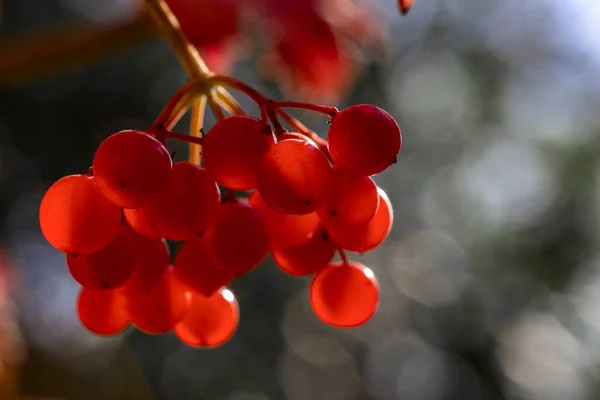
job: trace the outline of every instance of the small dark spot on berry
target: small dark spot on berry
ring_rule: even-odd
[[[125,189],[126,188],[126,184],[122,183],[119,184],[119,185],[121,189]]]
[[[204,233],[204,231],[198,233],[198,237],[203,237]]]
[[[103,290],[104,289],[109,289],[109,285],[105,283],[102,285]]]
[[[307,206],[311,204],[313,202],[309,199],[305,200],[305,205],[307,205]]]
[[[329,215],[333,217],[335,217],[337,214],[335,210],[331,209],[330,211],[329,209]]]
[[[72,253],[72,258],[77,258],[78,256],[78,254],[76,253]]]
[[[324,231],[322,233],[322,239],[324,242],[328,242],[329,240],[329,236],[328,232]]]

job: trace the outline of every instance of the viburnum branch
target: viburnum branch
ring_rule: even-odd
[[[349,266],[349,262],[346,254],[344,249],[342,248],[338,248],[338,252],[341,258],[344,265],[345,266]]]
[[[202,128],[203,128],[207,97],[205,96],[201,96],[193,100],[191,109],[190,128],[190,136],[196,138],[200,138]],[[190,143],[188,150],[188,160],[198,165],[201,164],[202,147],[200,143]]]
[[[326,115],[330,117],[333,117],[340,111],[335,107],[326,106],[307,103],[290,101],[272,101],[272,107],[277,108],[290,108],[303,109],[317,112]]]
[[[154,121],[153,126],[163,125],[167,127],[173,123],[173,119],[180,113],[182,109],[184,110],[190,105],[193,100],[193,96],[198,89],[198,80],[191,80],[179,88],[171,98]]]

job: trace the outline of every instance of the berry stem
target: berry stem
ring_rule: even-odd
[[[212,93],[208,98],[208,103],[215,118],[218,121],[225,119],[225,115],[223,111],[220,106],[215,99],[215,97]]]
[[[276,137],[280,136],[281,135],[286,132],[285,128],[283,127],[277,117],[277,115],[274,108],[269,106],[271,105],[270,104],[265,107],[267,115],[273,125],[275,132]]]
[[[326,115],[330,117],[334,117],[340,111],[335,107],[326,106],[300,102],[290,101],[276,101],[272,103],[272,107],[277,109],[280,108],[290,108],[303,109],[317,112]]]
[[[251,98],[255,102],[260,106],[261,105],[271,103],[271,101],[257,90],[246,84],[232,77],[221,75],[214,75],[209,78],[210,86],[215,86],[219,85],[228,88],[237,90],[245,94]]]
[[[346,254],[344,249],[340,248],[338,248],[338,253],[339,253],[341,258],[344,265],[345,266],[349,266],[349,262]]]
[[[227,91],[220,87],[216,89],[216,96],[219,104],[228,112],[233,115],[247,115],[244,109],[234,97]]]
[[[203,127],[207,98],[206,96],[201,96],[193,100],[191,109],[190,128],[190,137],[200,138],[201,132]],[[202,153],[202,147],[200,143],[190,143],[188,150],[188,160],[198,165],[201,165]]]
[[[201,137],[192,136],[172,131],[168,129],[163,126],[153,126],[148,129],[148,133],[155,136],[158,140],[163,141],[166,139],[171,139],[178,140],[192,144],[201,145],[203,144],[204,139]]]
[[[177,118],[177,115],[189,105],[193,100],[193,96],[197,90],[198,84],[198,80],[191,80],[178,89],[168,102],[155,120],[152,126],[164,126],[168,128],[171,128]]]
[[[314,133],[298,120],[290,115],[282,109],[277,109],[276,112],[297,132],[307,137],[313,141],[321,151],[328,159],[331,163],[332,160],[328,150],[327,142]]]

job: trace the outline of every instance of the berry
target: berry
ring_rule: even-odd
[[[347,264],[340,263],[330,265],[320,270],[314,277],[310,286],[310,301],[314,312],[322,321],[332,326],[349,328],[363,324],[370,319],[377,309],[379,298],[379,288],[372,270],[361,264],[354,262]]]
[[[136,235],[137,247],[136,262],[131,275],[125,283],[118,291],[128,297],[134,297],[147,292],[159,281],[162,276],[169,268],[170,255],[168,246],[165,240],[145,237],[140,235]]]
[[[143,206],[152,198],[164,190],[169,180],[172,163],[170,156],[166,148],[157,140],[144,132],[131,130],[126,130],[111,135],[100,144],[94,156],[93,169],[94,175],[103,193],[114,203],[125,208],[138,208]]]
[[[74,279],[81,285],[86,288],[97,290],[104,289],[115,289],[123,285],[131,275],[139,255],[137,244],[137,236],[130,228],[122,226],[119,230],[111,242],[105,247],[97,252],[86,255],[81,255],[74,253],[67,254],[67,264],[70,272]]]
[[[94,178],[82,175],[70,175],[59,180],[52,185],[45,194],[41,202],[39,218],[42,232],[47,241],[58,250],[69,253],[86,254],[95,252],[103,248],[112,240],[120,226],[121,214],[119,207],[106,199],[100,191]]]
[[[77,314],[83,326],[93,333],[98,335],[109,336],[115,335],[125,330],[131,322],[125,306],[125,299],[115,291],[111,290],[93,290],[86,288],[82,288],[79,293],[77,304]]]
[[[209,227],[215,217],[220,206],[220,192],[215,182],[206,170],[194,164],[187,162],[178,162],[173,165],[170,183],[165,190],[145,207],[145,214],[154,227],[156,227],[163,237],[176,241],[186,240],[196,236]]]
[[[356,252],[365,252],[373,249],[379,246],[387,237],[391,229],[393,222],[393,208],[386,193],[382,189],[378,188],[379,202],[379,206],[374,216],[369,222],[362,224],[337,224],[326,227],[333,238],[339,245],[345,249]]]
[[[316,213],[312,213],[301,215],[284,214],[274,210],[264,202],[258,191],[253,191],[249,197],[249,203],[255,207],[261,214],[268,234],[271,247],[285,248],[299,245],[308,241],[319,225],[319,220]]]
[[[361,175],[368,176],[379,173],[397,161],[402,142],[400,129],[392,116],[382,109],[373,105],[362,104],[350,107],[337,114],[332,120],[328,134],[328,147],[332,158],[335,164],[342,166]]]
[[[366,223],[372,219],[378,207],[379,198],[376,185],[370,177],[362,176],[358,175],[339,166],[332,167],[332,186],[330,195],[324,205],[316,211],[321,221],[327,226],[335,225],[339,223],[354,224]]]
[[[273,135],[262,133],[263,125],[261,121],[255,118],[246,116],[231,116],[216,123],[205,136],[203,147],[203,162],[205,167],[219,184],[231,190],[247,190],[256,187],[256,172],[261,159],[265,153],[274,143]]]
[[[214,231],[213,242],[217,257],[223,266],[231,270],[235,276],[239,276],[259,265],[267,255],[269,248],[268,236],[261,216],[254,206],[242,201],[227,201],[221,207],[212,228]]]
[[[213,245],[212,230],[208,230],[203,236],[189,240],[182,244],[177,253],[174,263],[174,270],[179,280],[190,288],[190,289],[206,296],[210,296],[223,286],[227,285],[233,280],[233,273],[231,270],[224,268],[218,259]]]
[[[330,263],[335,254],[336,248],[335,244],[324,229],[320,228],[313,235],[311,239],[304,243],[293,247],[283,248],[272,247],[272,256],[276,264],[280,269],[289,274],[295,276],[307,276],[313,274]]]
[[[239,309],[237,301],[233,293],[225,287],[208,297],[197,293],[192,293],[191,300],[190,309],[184,319],[175,326],[174,330],[179,339],[187,345],[195,347],[214,347],[219,346],[227,342],[234,334],[237,328],[239,320]]]
[[[141,330],[150,334],[156,334],[165,333],[171,330],[178,322],[182,320],[188,310],[189,304],[189,297],[186,287],[176,279],[171,267],[161,277],[146,293],[141,293],[127,299],[127,309],[131,317],[131,321]]]
[[[146,213],[144,208],[140,208],[136,209],[123,209],[123,215],[125,220],[132,229],[138,233],[145,236],[153,238],[162,238],[162,236],[151,220],[148,217]]]
[[[331,184],[331,168],[326,158],[317,147],[307,142],[296,139],[287,139],[279,142],[270,148],[262,158],[257,175],[257,188],[265,202],[276,211],[289,214],[303,215],[313,212],[324,203],[327,198]]]

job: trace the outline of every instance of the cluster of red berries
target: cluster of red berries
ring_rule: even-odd
[[[203,138],[203,168],[193,163],[172,161],[161,130],[121,131],[107,138],[98,148],[89,174],[65,176],[50,187],[41,202],[40,221],[42,232],[50,244],[67,255],[67,263],[72,276],[82,287],[78,301],[78,313],[83,325],[93,332],[103,335],[117,334],[131,324],[148,333],[162,333],[173,330],[182,341],[192,346],[214,346],[222,344],[234,334],[239,318],[236,298],[226,287],[231,281],[258,266],[270,251],[276,264],[286,273],[296,276],[313,276],[310,291],[310,301],[317,316],[326,323],[340,327],[353,327],[365,322],[375,313],[379,298],[378,285],[370,268],[346,259],[344,250],[362,253],[373,249],[383,242],[391,229],[393,213],[389,198],[370,178],[395,162],[401,147],[401,134],[397,123],[387,112],[373,105],[357,105],[331,115],[327,147],[320,147],[303,134],[282,132],[275,135],[267,121],[247,116],[231,116],[218,121]],[[181,242],[172,264],[166,240]],[[342,262],[332,263],[336,250],[342,257]],[[236,197],[236,193],[248,193],[248,198]]]

